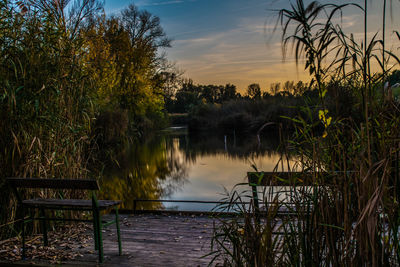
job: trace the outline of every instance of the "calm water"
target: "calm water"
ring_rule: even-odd
[[[255,136],[246,138],[233,135],[209,135],[192,136],[188,134],[185,128],[171,128],[160,133],[143,143],[127,147],[116,157],[114,167],[106,169],[106,177],[102,182],[102,197],[109,199],[118,199],[123,200],[122,208],[133,209],[133,199],[203,200],[218,201],[224,196],[225,188],[229,191],[237,184],[247,181],[246,172],[255,170],[252,166],[256,166],[258,170],[272,171],[279,160],[279,155],[275,152],[278,141],[276,135],[268,138],[262,138],[260,142]],[[214,204],[167,203],[140,203],[137,208],[161,208],[183,210],[209,210],[215,206]],[[242,186],[240,190],[247,190],[248,186]]]

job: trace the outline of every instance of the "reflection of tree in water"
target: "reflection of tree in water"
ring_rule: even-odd
[[[164,191],[164,196],[169,196],[181,188],[183,188],[184,184],[187,179],[188,175],[188,166],[185,160],[184,161],[184,156],[182,152],[179,147],[179,143],[177,139],[172,139],[172,147],[170,144],[171,139],[167,137],[162,137],[165,141],[167,163],[169,171],[168,175],[168,179],[163,179],[162,183]]]
[[[239,136],[234,134],[228,135],[202,134],[192,135],[182,135],[178,136],[180,149],[183,150],[187,161],[194,163],[196,161],[197,157],[208,156],[223,154],[230,158],[245,160],[266,156],[270,157],[276,155],[279,143],[279,139],[278,135],[273,135],[263,136],[260,140],[255,136]]]
[[[278,144],[278,138],[274,136],[259,140],[254,136],[248,137],[229,135],[225,139],[224,135],[220,136],[210,134],[193,136],[181,131],[182,132],[168,132],[152,138],[141,144],[135,144],[126,148],[118,156],[118,166],[110,166],[105,172],[105,177],[101,183],[102,190],[100,194],[100,198],[111,199],[118,199],[124,201],[121,208],[128,209],[133,209],[133,199],[158,199],[168,197],[183,187],[188,178],[188,169],[191,164],[195,163],[198,158],[203,156],[224,155],[228,157],[245,161],[259,157],[276,155]],[[162,203],[138,202],[137,209],[157,209],[162,208]]]
[[[187,169],[185,163],[181,160],[179,155],[167,148],[165,137],[155,137],[142,144],[135,144],[121,152],[118,158],[118,162],[119,168],[115,167],[105,171],[105,177],[101,183],[102,189],[100,195],[101,198],[110,199],[118,199],[123,201],[121,208],[128,209],[133,209],[133,199],[157,199],[168,196],[181,187],[182,187],[187,178]],[[137,208],[140,209],[162,208],[160,203],[143,202],[138,204]]]

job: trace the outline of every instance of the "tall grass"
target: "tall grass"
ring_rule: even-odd
[[[83,40],[67,25],[66,18],[61,18],[49,1],[34,1],[30,7],[20,8],[10,1],[0,0],[0,23],[2,30],[0,37],[0,124],[0,186],[5,193],[1,197],[0,224],[14,220],[17,216],[15,199],[5,183],[4,177],[68,177],[72,178],[87,177],[90,172],[89,167],[95,157],[91,133],[93,119],[95,115],[95,107],[89,95],[90,80],[83,70],[78,59],[83,46]],[[94,14],[98,8],[95,1],[84,1],[86,5],[86,12],[70,18],[83,23],[88,16]],[[1,227],[0,236],[5,237],[15,233],[13,228]],[[46,196],[55,192],[41,191],[36,193]],[[76,23],[77,31],[80,25]]]
[[[390,70],[388,62],[399,62],[395,52],[384,50],[385,39],[379,40],[376,34],[368,41],[367,34],[368,12],[366,0],[363,7],[356,4],[341,5],[312,3],[306,6],[302,0],[298,0],[288,9],[279,10],[279,20],[283,26],[283,46],[285,52],[292,43],[296,59],[305,58],[306,66],[318,86],[320,99],[320,106],[302,106],[304,112],[290,121],[295,122],[295,131],[290,140],[281,144],[284,152],[297,155],[297,171],[327,171],[333,175],[315,175],[312,186],[295,187],[289,185],[293,194],[294,205],[287,205],[286,201],[277,199],[277,206],[286,208],[293,212],[295,216],[277,217],[270,209],[271,205],[265,200],[266,218],[260,225],[245,218],[254,216],[252,210],[244,212],[245,219],[227,221],[216,229],[215,241],[219,244],[214,251],[225,259],[226,263],[241,266],[269,266],[272,258],[274,266],[398,266],[400,261],[399,234],[399,203],[400,191],[398,183],[399,175],[399,131],[400,105],[392,100],[389,95],[382,95],[384,80]],[[335,111],[328,107],[326,95],[328,81],[334,82],[336,88],[342,86],[351,90],[354,104],[359,111],[360,120],[344,116],[340,117],[334,116]],[[241,241],[240,232],[236,231],[232,239],[232,229],[240,227],[249,230],[243,238],[249,238],[251,244],[264,241],[263,230],[269,228],[270,216],[279,221],[281,233],[272,237],[279,239],[274,250],[268,249],[274,255],[264,256],[258,262],[242,260],[248,258],[258,259],[259,251],[245,249],[251,246]],[[365,28],[364,39],[359,43],[351,34],[347,34],[335,20],[346,8],[355,8],[363,12]],[[323,123],[324,132],[314,132],[315,124]],[[377,64],[383,72],[373,72],[372,64]],[[236,251],[243,251],[244,255],[237,262]],[[228,201],[226,208],[233,209],[236,204]],[[228,236],[230,240],[229,247],[222,242]],[[313,112],[318,114],[318,119],[312,116]],[[281,161],[286,162],[286,157],[282,157]],[[387,13],[383,12],[384,20]]]
[[[146,131],[165,126],[166,122],[162,92],[165,81],[160,71],[171,71],[163,53],[158,53],[158,49],[169,46],[170,42],[160,24],[159,18],[132,5],[123,10],[120,16],[107,17],[103,9],[103,1],[95,0],[32,0],[22,1],[0,0],[0,159],[0,188],[8,193],[1,196],[0,225],[16,218],[16,204],[6,187],[4,177],[11,176],[23,177],[64,178],[100,177],[105,157],[111,158],[115,153],[107,151],[115,148],[124,141],[137,138]],[[9,228],[0,227],[0,238],[10,234]],[[55,191],[39,191],[40,196],[54,196]],[[81,192],[72,192],[64,197],[73,197]],[[129,137],[128,132],[134,137]]]

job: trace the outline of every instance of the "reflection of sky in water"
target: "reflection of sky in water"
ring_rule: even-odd
[[[252,164],[256,166],[258,170],[268,171],[272,171],[279,160],[279,156],[273,152],[269,154],[254,156],[254,158],[238,157],[231,157],[228,152],[218,151],[207,155],[197,154],[195,161],[187,161],[187,179],[183,186],[164,199],[179,200],[198,200],[217,201],[221,199],[225,191],[224,187],[230,192],[237,183],[247,183],[246,173],[249,171],[254,171]],[[215,206],[215,204],[174,203],[163,203],[167,209],[192,210],[208,210]],[[185,151],[179,145],[179,140],[174,138],[171,149],[175,150],[171,153],[180,159],[184,158]],[[239,191],[248,190],[249,186],[240,186]]]
[[[108,167],[101,182],[101,188],[100,197],[108,199],[116,199],[124,201],[121,208],[133,209],[133,199],[155,200],[159,199],[170,200],[186,200],[219,201],[224,197],[225,188],[230,192],[237,183],[247,183],[246,173],[254,170],[252,165],[256,166],[259,171],[272,171],[280,158],[275,151],[277,144],[276,136],[262,139],[260,144],[256,137],[240,137],[233,134],[225,136],[211,133],[194,136],[189,135],[185,129],[170,129],[169,131],[161,133],[141,142],[123,148],[116,157],[117,165]],[[169,209],[176,208],[180,210],[209,210],[216,205],[214,204],[171,203],[165,202],[164,207]],[[161,209],[160,203],[150,202],[139,202],[137,209]],[[249,190],[249,186],[241,186],[237,191]]]

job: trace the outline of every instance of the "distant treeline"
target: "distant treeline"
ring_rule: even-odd
[[[281,126],[287,130],[291,130],[293,121],[288,119],[301,115],[311,121],[315,119],[318,121],[318,112],[321,104],[318,90],[315,86],[300,81],[296,83],[292,81],[271,84],[269,92],[263,92],[258,83],[250,84],[243,95],[238,92],[236,86],[231,84],[223,85],[196,85],[190,80],[185,80],[175,94],[165,100],[167,110],[171,113],[188,113],[187,123],[191,131],[200,131],[215,130],[227,132],[257,133],[262,127],[264,131],[275,130]],[[332,116],[343,118],[350,117],[357,120],[360,116],[359,107],[354,105],[356,97],[350,88],[337,82],[331,82],[326,85],[327,91],[325,101]],[[305,114],[304,108],[306,105],[312,109],[311,114]],[[317,124],[316,129],[320,128]]]
[[[190,78],[186,80],[181,80],[179,84],[175,88],[175,90],[165,94],[165,100],[166,108],[169,113],[186,113],[191,111],[195,107],[201,104],[221,104],[228,101],[235,100],[259,100],[269,98],[273,96],[280,97],[297,97],[312,91],[315,90],[306,83],[299,81],[296,83],[293,81],[287,81],[283,84],[279,83],[271,83],[269,92],[262,91],[259,84],[255,83],[249,85],[245,93],[241,94],[233,84],[219,85],[206,85],[194,84]]]

